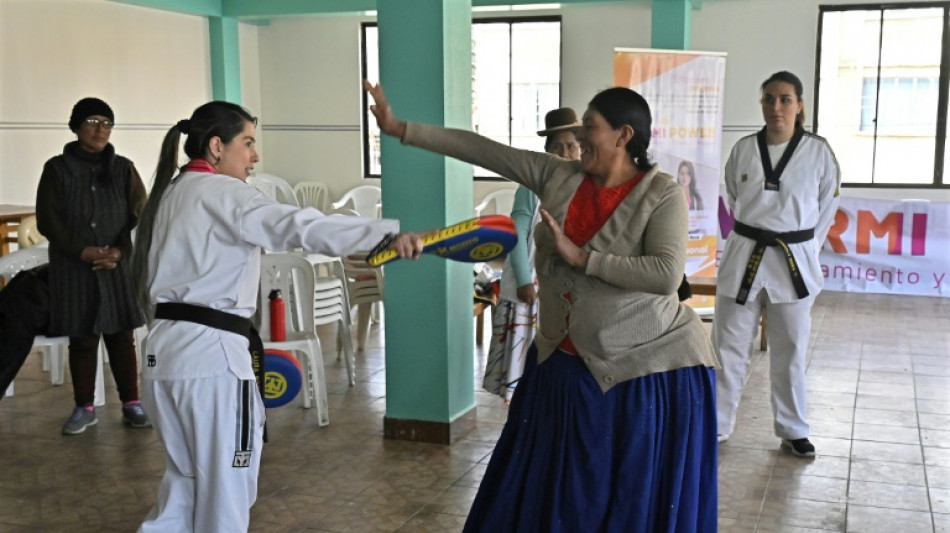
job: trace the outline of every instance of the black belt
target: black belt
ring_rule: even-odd
[[[264,348],[262,340],[251,320],[229,313],[207,307],[184,303],[169,302],[156,304],[155,319],[161,319],[192,322],[209,327],[242,335],[249,340],[249,351],[258,388],[262,399],[265,393],[264,388]],[[264,441],[267,441],[265,426]]]
[[[766,248],[772,246],[779,246],[782,250],[792,279],[792,283],[800,300],[807,297],[809,293],[797,263],[788,245],[808,241],[814,238],[814,228],[782,233],[765,230],[746,225],[736,220],[733,229],[739,235],[755,240],[755,246],[747,264],[736,300],[739,305],[745,304],[753,283]]]

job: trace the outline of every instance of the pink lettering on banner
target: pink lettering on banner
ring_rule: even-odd
[[[911,251],[912,256],[924,256],[925,254],[927,219],[927,214],[923,213],[914,213],[912,220]]]
[[[827,243],[820,252],[820,269],[825,282],[824,290],[836,291],[935,296],[950,297],[950,246],[945,246],[950,238],[950,202],[928,202],[923,207],[919,203],[851,198],[842,198],[827,236]],[[719,197],[718,209],[719,235],[724,240],[731,234],[735,224],[735,216],[724,197]],[[717,268],[723,246],[717,250]]]
[[[821,268],[823,277],[833,279],[864,280],[874,282],[878,282],[884,285],[900,285],[905,284],[915,285],[920,282],[920,274],[916,272],[906,272],[900,268],[892,267],[864,268],[859,264],[854,266],[850,265],[835,265],[830,267],[822,263]]]
[[[878,219],[871,211],[858,209],[856,213],[856,231],[854,241],[854,253],[859,254],[871,254],[871,236],[879,238],[887,238],[887,254],[892,255],[903,255],[903,236],[904,214],[899,212],[889,212],[882,219]],[[928,217],[923,213],[914,213],[911,218],[911,256],[926,256],[926,241]],[[839,210],[836,214],[834,223],[829,231],[828,240],[831,248],[837,253],[846,255],[849,251],[842,238],[842,234],[851,226],[851,221],[846,212]]]

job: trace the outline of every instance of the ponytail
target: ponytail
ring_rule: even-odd
[[[640,171],[649,171],[655,164],[650,160],[647,148],[642,137],[635,132],[633,139],[626,145],[627,151],[635,165]]]
[[[162,143],[159,160],[148,201],[140,216],[136,231],[136,237],[132,260],[133,277],[135,294],[142,308],[149,320],[153,314],[148,292],[148,256],[153,234],[154,220],[159,208],[160,203],[178,168],[178,156],[181,131],[179,123],[169,129]]]

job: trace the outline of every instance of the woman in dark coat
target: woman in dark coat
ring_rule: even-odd
[[[132,250],[131,233],[146,199],[144,184],[131,161],[117,154],[109,141],[114,121],[113,111],[103,100],[85,97],[74,106],[69,123],[70,129],[77,134],[77,140],[66,144],[62,153],[45,163],[37,193],[37,227],[49,240],[50,272],[50,335],[69,336],[69,364],[74,390],[75,409],[61,430],[64,435],[79,434],[98,422],[93,404],[100,337],[104,339],[109,354],[110,366],[122,403],[123,422],[132,428],[151,427],[139,400],[133,330],[145,323],[132,289],[129,260]]]

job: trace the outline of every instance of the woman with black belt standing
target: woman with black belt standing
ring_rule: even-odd
[[[726,200],[735,215],[735,226],[725,245],[718,275],[713,339],[723,368],[717,375],[717,412],[719,441],[726,441],[735,428],[737,410],[749,364],[755,327],[764,308],[768,314],[766,333],[769,343],[771,394],[775,433],[795,456],[814,457],[815,449],[808,437],[805,376],[806,354],[811,325],[810,310],[824,282],[818,255],[837,212],[840,172],[834,153],[824,138],[804,131],[803,85],[797,76],[783,70],[772,75],[761,84],[761,107],[766,126],[756,134],[741,138],[733,148],[725,168]]]

